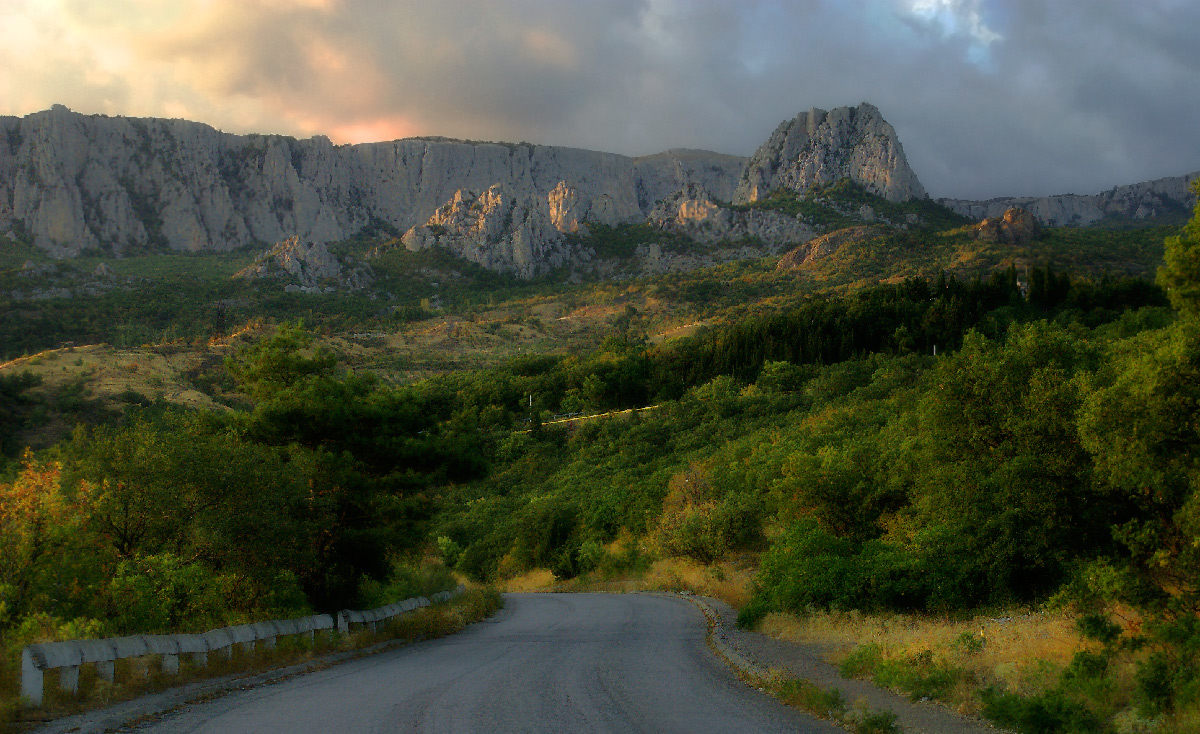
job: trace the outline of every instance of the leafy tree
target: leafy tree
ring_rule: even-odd
[[[333,353],[319,348],[311,356],[304,353],[311,345],[311,336],[303,329],[303,321],[282,323],[270,337],[244,349],[226,361],[227,368],[238,381],[242,390],[255,400],[272,397],[284,391],[300,387],[303,383],[318,378],[328,378],[335,374],[337,359]]]
[[[38,461],[27,449],[19,476],[12,483],[0,483],[0,585],[0,604],[11,614],[36,609],[48,611],[55,605],[48,597],[34,601],[49,580],[57,581],[60,589],[77,589],[81,587],[81,572],[85,571],[92,555],[88,550],[92,536],[87,532],[87,520],[95,486],[84,484],[69,490],[64,487],[60,463]]]
[[[1118,540],[1126,547],[1132,576],[1121,592],[1133,601],[1163,613],[1200,613],[1200,424],[1200,323],[1186,318],[1168,328],[1139,335],[1114,345],[1112,383],[1097,380],[1078,417],[1083,446],[1091,453],[1102,488],[1129,503],[1136,510],[1117,529]]]
[[[24,372],[13,375],[0,375],[0,466],[3,466],[3,457],[15,455],[18,450],[17,434],[26,424],[30,410],[36,401],[27,393],[30,389],[39,385],[42,381],[41,377],[29,372]]]
[[[1180,234],[1165,239],[1164,265],[1158,270],[1158,282],[1168,293],[1172,305],[1182,313],[1195,316],[1200,312],[1200,199],[1198,199],[1192,218]],[[1200,178],[1192,183],[1192,190],[1200,197]]]
[[[1109,511],[1088,481],[1090,460],[1079,444],[1074,415],[1080,400],[1076,371],[1094,367],[1094,352],[1074,335],[1042,322],[1015,328],[1002,343],[991,342],[974,333],[968,336],[962,350],[940,363],[934,377],[935,384],[921,405],[921,454],[914,483],[914,527],[938,531],[917,543],[926,553],[953,556],[974,576],[979,601],[1030,597],[1052,590],[1060,583],[1081,548],[1095,548],[1107,533]]]

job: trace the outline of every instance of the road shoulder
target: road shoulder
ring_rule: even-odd
[[[735,623],[738,612],[726,603],[716,599],[687,595],[700,609],[709,621],[711,643],[717,653],[741,675],[760,678],[769,677],[773,671],[781,671],[795,678],[806,680],[822,689],[840,689],[847,701],[853,703],[861,701],[874,710],[889,711],[895,714],[897,724],[908,734],[997,734],[997,729],[985,721],[960,715],[934,702],[913,702],[906,697],[879,687],[868,681],[843,679],[836,666],[826,661],[817,647],[778,640],[756,632],[738,629]]]

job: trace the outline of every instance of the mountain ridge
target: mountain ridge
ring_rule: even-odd
[[[0,120],[0,231],[22,229],[35,246],[63,258],[91,249],[117,253],[159,248],[180,251],[229,250],[277,242],[295,235],[317,242],[345,239],[376,223],[401,232],[423,223],[461,190],[485,191],[497,183],[510,186],[519,196],[546,196],[562,182],[568,182],[591,217],[604,225],[640,221],[654,202],[693,181],[730,194],[742,158],[689,151],[686,161],[666,153],[635,159],[610,153],[530,144],[468,143],[415,139],[337,146],[321,135],[305,139],[271,135],[233,135],[194,121],[82,115],[57,104],[51,110]]]
[[[597,151],[529,143],[479,142],[430,137],[336,146],[328,138],[226,133],[204,123],[177,119],[113,117],[75,113],[61,105],[22,117],[0,116],[0,229],[61,259],[92,250],[116,256],[153,251],[223,251],[267,246],[294,238],[313,244],[344,240],[366,231],[392,234],[413,250],[438,246],[486,267],[529,278],[565,264],[587,264],[590,249],[565,241],[571,235],[587,236],[589,225],[649,224],[709,244],[727,240],[761,240],[769,253],[819,236],[824,227],[801,212],[770,211],[772,196],[805,197],[844,178],[891,203],[929,199],[908,163],[896,132],[873,105],[864,102],[856,107],[814,108],[782,122],[750,158],[682,147],[635,157]],[[998,217],[1014,205],[1028,210],[1043,226],[1087,225],[1114,219],[1136,222],[1188,213],[1194,200],[1187,186],[1199,173],[1118,187],[1094,196],[1004,197],[983,201],[943,198],[936,202],[972,219]]]

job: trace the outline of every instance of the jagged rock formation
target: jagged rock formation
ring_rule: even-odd
[[[1028,244],[1041,235],[1041,227],[1034,216],[1024,209],[1014,207],[1007,209],[1001,217],[986,218],[976,225],[973,235],[976,239],[984,242],[1020,246]]]
[[[824,186],[847,177],[875,194],[897,203],[928,196],[908,164],[894,128],[885,121],[877,108],[865,102],[856,107],[842,107],[827,111],[815,108],[781,124],[747,162],[733,197],[734,203],[749,203],[759,200],[775,189],[784,188],[803,193],[815,186]]]
[[[82,115],[60,106],[21,118],[0,116],[0,231],[22,229],[37,246],[58,256],[72,256],[90,248],[115,253],[167,247],[174,250],[227,250],[299,236],[305,242],[329,242],[351,237],[373,221],[385,223],[402,232],[424,223],[459,190],[484,191],[498,183],[517,195],[546,199],[563,181],[574,192],[555,216],[612,224],[641,221],[658,199],[694,180],[718,191],[731,189],[743,159],[689,150],[639,158],[553,146],[471,143],[436,138],[337,146],[321,135],[304,141],[282,136],[230,135],[195,122]]]
[[[254,263],[235,274],[234,278],[255,279],[273,278],[287,281],[284,290],[308,293],[332,292],[338,289],[358,290],[369,286],[374,279],[374,275],[370,267],[364,264],[351,262],[343,263],[327,249],[323,242],[302,242],[299,236],[294,236],[276,244],[257,258]]]
[[[759,239],[779,249],[808,241],[816,235],[816,230],[802,219],[774,210],[752,209],[744,212],[719,205],[703,187],[697,184],[690,184],[662,201],[650,212],[649,222],[660,228],[684,234],[699,242],[707,244],[748,239]]]
[[[1195,203],[1195,196],[1190,190],[1191,182],[1200,176],[1198,171],[1182,176],[1165,178],[1130,185],[1120,186],[1096,195],[1063,195],[1044,197],[1005,197],[982,201],[951,199],[938,199],[939,203],[959,213],[977,220],[1002,216],[1008,208],[1017,207],[1027,210],[1044,226],[1087,226],[1109,217],[1133,220],[1143,220],[1166,215],[1188,216]]]
[[[801,269],[835,252],[842,247],[849,244],[857,244],[885,234],[887,230],[878,226],[854,226],[837,230],[813,239],[791,250],[780,259],[775,268],[779,272]]]
[[[513,272],[521,277],[529,278],[566,264],[570,252],[561,233],[580,231],[581,221],[589,212],[574,189],[561,183],[545,197],[516,194],[510,187],[500,184],[493,185],[480,195],[460,189],[421,226],[409,229],[401,238],[406,248],[416,251],[437,245],[490,269]]]

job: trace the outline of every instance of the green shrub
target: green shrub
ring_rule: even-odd
[[[871,711],[863,713],[860,717],[853,721],[853,731],[857,734],[901,734],[901,729],[896,722],[896,714],[890,711]]]
[[[1014,693],[1002,692],[993,688],[984,690],[982,697],[984,715],[1000,726],[1014,729],[1022,734],[1100,734],[1109,730],[1108,726],[1082,703],[1056,688],[1037,696],[1025,697]]]
[[[784,682],[778,692],[779,698],[789,705],[802,709],[819,717],[840,720],[847,712],[847,705],[843,695],[839,689],[825,690],[804,679],[791,679]]]

